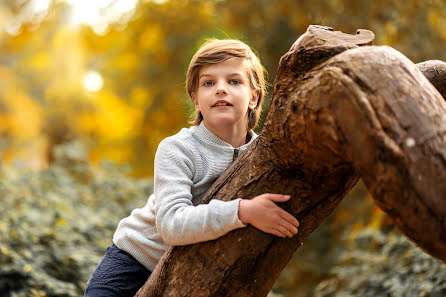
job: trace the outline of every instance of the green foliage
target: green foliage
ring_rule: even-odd
[[[387,230],[377,229],[369,226],[357,232],[352,243],[346,246],[345,250],[341,253],[339,260],[330,270],[331,276],[317,285],[312,296],[319,297],[339,296],[352,297],[359,296],[366,297],[384,296],[407,297],[418,297],[423,296],[440,297],[446,295],[446,265],[428,255],[409,241],[390,225]]]
[[[95,167],[88,166],[78,142],[61,147],[57,147],[57,159],[55,164],[46,170],[36,172],[27,170],[19,166],[3,166],[0,175],[0,265],[0,296],[81,296],[87,280],[105,252],[105,247],[111,244],[112,235],[120,219],[129,215],[132,209],[143,206],[152,190],[152,180],[126,178],[129,170],[110,163],[103,163]]]
[[[446,295],[446,265],[438,260],[431,257],[410,241],[398,230],[388,216],[378,209],[368,195],[364,185],[360,182],[343,200],[335,210],[305,241],[287,265],[274,286],[274,290],[281,297],[384,297],[390,296],[401,297],[418,297],[422,296],[438,297]]]

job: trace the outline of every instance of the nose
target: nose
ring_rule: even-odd
[[[224,84],[225,83],[220,82],[218,84],[217,82],[216,91],[216,95],[218,95],[227,94],[227,90]]]

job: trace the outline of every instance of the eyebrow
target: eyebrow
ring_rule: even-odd
[[[236,72],[237,73],[232,73],[226,76],[244,76],[240,73]],[[209,76],[210,77],[214,76],[211,74],[205,74],[207,73],[199,75],[199,79],[203,77]]]

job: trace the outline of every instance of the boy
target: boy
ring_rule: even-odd
[[[202,46],[191,60],[186,79],[186,88],[195,106],[196,116],[192,127],[183,129],[175,135],[164,139],[159,145],[155,158],[154,191],[143,208],[133,210],[130,216],[121,220],[113,237],[113,245],[107,248],[106,254],[88,282],[85,296],[133,296],[144,283],[169,245],[186,245],[218,238],[230,231],[250,224],[263,231],[280,237],[291,236],[297,233],[298,221],[291,215],[277,206],[274,202],[286,201],[291,197],[278,194],[262,194],[250,200],[239,198],[229,201],[211,200],[209,204],[200,204],[202,197],[212,184],[227,168],[253,141],[258,136],[251,130],[257,124],[265,91],[263,68],[259,60],[246,44],[235,40],[211,40]]]

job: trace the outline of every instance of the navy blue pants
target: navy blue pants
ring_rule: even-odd
[[[152,273],[148,270],[129,254],[112,244],[111,246],[107,247],[105,255],[88,281],[87,284],[84,297],[122,297],[126,296],[133,297],[136,293],[144,284],[150,275]]]

